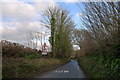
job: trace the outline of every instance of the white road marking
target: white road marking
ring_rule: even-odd
[[[68,73],[70,71],[67,70],[65,71],[64,72],[64,73]]]
[[[53,72],[60,73],[68,73],[70,71],[68,70],[57,70]]]

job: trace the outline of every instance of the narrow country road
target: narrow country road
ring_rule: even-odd
[[[85,74],[83,72],[81,68],[79,68],[79,66],[77,62],[77,61],[74,60],[70,60],[72,61],[68,63],[59,68],[49,72],[42,75],[39,75],[34,78],[85,78]]]

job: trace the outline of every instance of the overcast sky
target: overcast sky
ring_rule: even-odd
[[[35,32],[43,32],[44,34],[45,28],[42,24],[41,26],[40,20],[41,16],[40,13],[44,10],[51,6],[58,5],[62,7],[63,8],[67,9],[70,13],[71,16],[72,14],[72,19],[74,20],[77,25],[76,28],[80,28],[82,23],[80,23],[78,14],[82,14],[80,10],[76,4],[76,1],[78,0],[62,0],[62,2],[61,2],[57,0],[2,0],[1,2],[0,9],[1,7],[0,12],[0,38],[2,35],[2,39],[4,39],[16,42],[23,44],[25,44],[26,43],[27,35],[29,32],[37,33]],[[46,37],[46,42],[49,46],[48,37],[51,35],[47,34]],[[80,3],[81,4],[81,8],[83,8],[82,4]]]

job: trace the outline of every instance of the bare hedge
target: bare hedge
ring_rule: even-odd
[[[40,53],[42,52],[35,49],[33,49],[29,47],[27,47],[18,43],[15,43],[4,40],[3,39],[0,43],[2,44],[2,56],[9,57],[21,57],[25,55],[34,54]]]

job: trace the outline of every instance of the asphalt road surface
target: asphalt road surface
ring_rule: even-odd
[[[36,76],[35,78],[85,78],[85,75],[82,70],[78,65],[77,61],[73,60],[70,60],[72,61],[68,63],[59,68],[49,72],[45,73],[46,74]]]

